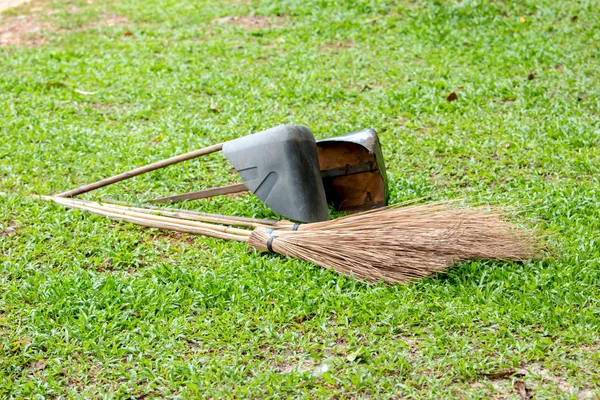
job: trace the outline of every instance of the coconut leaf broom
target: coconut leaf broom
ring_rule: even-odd
[[[247,243],[251,249],[298,258],[345,275],[372,282],[383,280],[390,283],[404,283],[443,272],[457,262],[474,259],[494,259],[519,261],[539,257],[539,248],[531,231],[517,229],[512,223],[505,220],[501,211],[483,207],[465,207],[453,202],[437,202],[404,206],[389,206],[328,221],[298,225],[287,221],[282,222],[192,213],[183,211],[149,209],[58,197],[42,197],[70,208],[85,210],[95,214],[144,226],[243,242]]]

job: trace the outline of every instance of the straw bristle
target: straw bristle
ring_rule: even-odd
[[[271,248],[273,252],[301,259],[364,280],[403,283],[442,272],[457,262],[473,259],[523,260],[537,257],[538,251],[531,232],[516,229],[514,225],[502,219],[501,213],[484,207],[465,208],[452,203],[431,203],[404,207],[388,207],[329,221],[303,225],[299,231],[275,231],[271,233],[265,229],[256,229],[250,237],[249,245],[261,251],[267,250],[266,244],[271,236],[276,235],[275,239],[271,240]]]
[[[42,197],[72,208],[83,209],[93,213],[145,226],[166,229],[246,242],[253,248],[260,251],[268,251],[301,259],[367,281],[384,281],[392,283],[405,283],[444,271],[456,262],[473,259],[523,260],[539,256],[539,247],[534,239],[534,232],[515,229],[514,225],[504,219],[502,209],[492,209],[484,207],[462,207],[455,202],[443,202],[404,206],[390,206],[328,221],[301,225],[287,223],[275,228],[260,227],[252,231],[167,216],[144,214],[144,210],[80,200],[55,197]]]

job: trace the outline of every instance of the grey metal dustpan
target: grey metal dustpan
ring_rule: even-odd
[[[329,219],[328,208],[324,189],[320,173],[314,136],[307,127],[294,125],[283,125],[227,142],[223,146],[223,153],[237,171],[248,189],[269,206],[274,212],[296,221],[309,222],[323,221]]]

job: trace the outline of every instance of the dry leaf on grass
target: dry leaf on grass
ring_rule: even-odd
[[[513,369],[509,369],[511,370],[507,370],[489,373],[483,373],[482,375],[488,378],[493,380],[496,379],[503,379],[514,375],[518,372],[517,371]]]
[[[446,98],[446,101],[451,102],[457,100],[458,98],[457,94],[455,92],[450,92]]]
[[[528,390],[524,381],[520,380],[516,381],[515,380],[514,386],[517,390],[521,399],[523,400],[527,400],[533,397],[533,394]]]
[[[46,360],[44,359],[40,359],[42,360],[37,361],[33,366],[34,369],[39,370],[44,370],[46,367]]]
[[[93,95],[97,93],[98,92],[93,92],[81,90],[79,89],[74,89],[74,92],[84,95]]]

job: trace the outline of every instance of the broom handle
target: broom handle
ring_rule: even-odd
[[[208,223],[242,227],[255,229],[258,228],[272,228],[280,230],[294,230],[295,223],[287,220],[263,220],[269,223],[267,224],[251,222],[254,218],[248,218],[249,221],[245,221],[242,217],[232,217],[215,214],[208,214],[209,216],[184,213],[181,213],[177,211],[167,211],[156,208],[132,207],[123,207],[126,209],[137,212],[152,215],[161,215],[168,216],[183,220],[201,221]]]
[[[134,206],[130,206],[129,203],[110,199],[102,199],[102,203],[123,206],[133,211],[149,214],[155,213],[155,214],[190,220],[198,221],[251,228],[266,227],[266,228],[275,226],[279,223],[280,227],[284,220],[280,221],[276,220],[223,215],[190,211],[191,210],[182,210],[170,208],[160,208],[155,206],[135,204]],[[290,221],[289,225],[294,225]]]
[[[213,229],[188,226],[173,222],[166,222],[153,220],[115,213],[107,210],[90,207],[83,204],[73,202],[66,207],[79,209],[87,211],[93,214],[104,216],[114,220],[118,220],[132,223],[138,225],[148,227],[175,231],[200,235],[210,237],[228,240],[232,240],[242,242],[248,242],[250,236],[245,236],[222,232]],[[52,197],[42,196],[42,199],[56,201],[57,199]],[[65,203],[56,203],[66,205]]]
[[[223,144],[218,144],[163,160],[110,177],[61,193],[56,196],[61,197],[72,197],[81,194],[115,183],[158,169],[171,165],[195,158],[222,150]]]
[[[45,199],[53,200],[55,202],[70,207],[85,207],[91,209],[101,210],[116,214],[142,219],[150,220],[167,223],[172,223],[199,228],[208,229],[220,232],[243,236],[250,236],[251,231],[247,230],[212,224],[168,217],[131,211],[124,207],[118,206],[105,205],[95,202],[73,199],[68,199],[56,197],[49,197]]]
[[[182,225],[214,230],[225,233],[229,233],[242,236],[251,236],[251,230],[235,228],[228,226],[217,225],[213,224],[189,220],[175,218],[132,211],[115,206],[107,206],[99,205],[91,207],[98,209],[105,209],[111,212],[123,215],[126,215],[138,218],[144,218],[157,221],[169,223],[176,223]]]
[[[151,215],[159,215],[176,218],[184,220],[197,221],[209,223],[250,228],[254,229],[260,227],[268,228],[273,225],[267,225],[230,219],[226,217],[211,217],[197,216],[173,211],[155,210],[137,207],[120,206],[120,208],[140,213]]]
[[[159,207],[151,205],[127,202],[106,198],[102,198],[101,202],[104,203],[129,207],[133,210],[147,213],[153,211],[159,214],[207,222],[218,222],[216,221],[199,219],[205,217],[214,219],[221,223],[238,226],[257,227],[250,224],[262,226],[274,226],[279,220],[255,218],[225,215],[193,211],[184,209],[177,209],[166,207]]]

